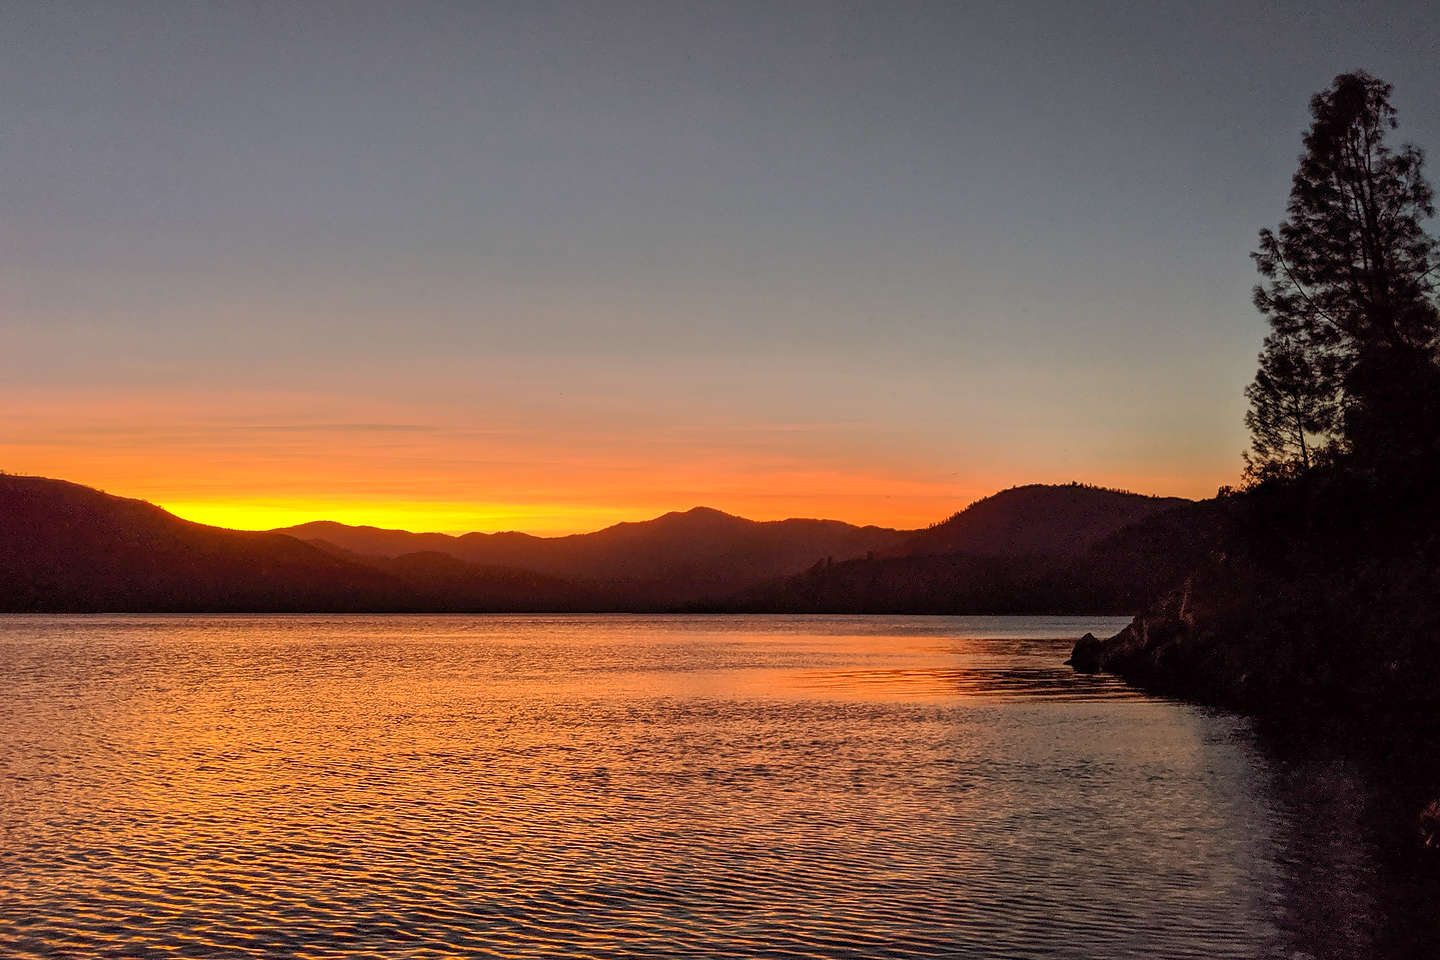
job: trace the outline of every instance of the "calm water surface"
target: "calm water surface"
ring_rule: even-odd
[[[177,617],[0,617],[0,956],[463,957],[1393,957],[1418,947],[1434,919],[1398,906],[1366,823],[1366,795],[1343,762],[1272,756],[1241,718],[1142,697],[1106,678],[1075,676],[1061,664],[1076,634],[1117,630],[1123,620],[1065,618]]]

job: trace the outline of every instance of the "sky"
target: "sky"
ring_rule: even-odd
[[[1199,498],[1239,478],[1244,396],[1265,326],[1250,304],[1256,231],[1281,219],[1312,96],[1340,72],[1363,67],[1394,84],[1402,139],[1440,151],[1440,19],[1426,3],[573,2],[91,3],[0,3],[0,470],[65,478],[158,503],[189,519],[253,529],[323,518],[413,529],[570,533],[702,504],[760,519],[811,515],[909,528],[937,521],[981,496],[1018,483],[1080,481]]]

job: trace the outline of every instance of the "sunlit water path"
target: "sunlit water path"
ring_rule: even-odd
[[[1271,758],[1242,718],[1143,697],[1107,678],[1074,676],[1062,663],[1074,635],[1115,630],[1123,621],[1075,618],[185,617],[0,617],[0,956],[471,957],[1395,957],[1421,939],[1414,916],[1397,916],[1365,825],[1364,798],[1342,763]]]

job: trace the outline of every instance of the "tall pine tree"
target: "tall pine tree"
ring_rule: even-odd
[[[1340,413],[1330,424],[1354,463],[1370,468],[1434,449],[1440,412],[1440,369],[1435,362],[1440,333],[1432,262],[1437,242],[1424,231],[1423,220],[1434,215],[1431,188],[1422,174],[1423,152],[1410,144],[1393,151],[1386,143],[1386,133],[1396,127],[1396,112],[1390,102],[1391,86],[1363,72],[1340,75],[1311,101],[1312,123],[1291,189],[1288,216],[1275,231],[1261,230],[1259,248],[1252,256],[1265,281],[1255,289],[1255,303],[1273,327],[1256,381],[1247,392],[1256,462],[1275,462],[1277,450],[1264,425],[1289,421],[1280,406],[1294,401],[1294,390],[1272,389],[1278,371],[1311,371],[1317,378],[1305,392],[1326,397],[1318,406]]]

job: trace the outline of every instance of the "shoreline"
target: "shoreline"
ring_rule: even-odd
[[[1111,674],[1137,690],[1243,716],[1254,722],[1259,736],[1281,752],[1353,762],[1374,790],[1370,800],[1383,808],[1395,848],[1423,855],[1423,872],[1432,878],[1440,875],[1440,759],[1432,748],[1440,731],[1440,717],[1407,713],[1393,705],[1367,702],[1352,690],[1344,700],[1295,683],[1277,688],[1273,676],[1255,676],[1233,653],[1243,642],[1220,643],[1192,605],[1193,583],[1187,582],[1110,637],[1100,638],[1088,633],[1076,640],[1066,664],[1080,674]]]

